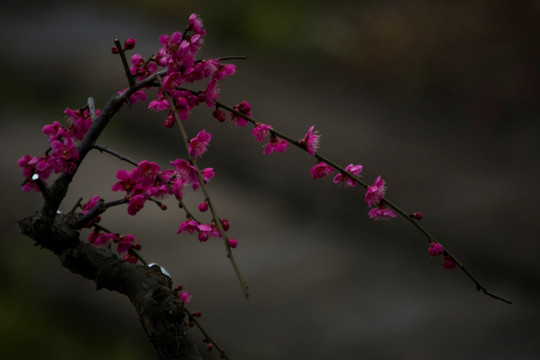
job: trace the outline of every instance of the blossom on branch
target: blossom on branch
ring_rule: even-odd
[[[195,159],[199,157],[207,151],[207,147],[211,139],[211,134],[207,132],[203,129],[197,134],[195,138],[191,139],[189,143],[189,152],[191,156]]]
[[[317,131],[313,131],[314,127],[315,126],[311,126],[308,130],[303,139],[299,140],[298,144],[304,147],[308,153],[309,153],[314,156],[316,151],[319,149],[320,136]]]
[[[333,181],[335,184],[342,183],[346,185],[351,187],[355,187],[357,185],[356,181],[346,174],[344,174],[340,172],[334,177]],[[350,164],[345,168],[345,172],[346,171],[353,175],[359,175],[364,167],[361,165],[356,165]]]
[[[312,179],[316,179],[325,177],[333,172],[334,172],[334,168],[327,164],[323,162],[321,162],[311,168],[310,172],[312,176]]]

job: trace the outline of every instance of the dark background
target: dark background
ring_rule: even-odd
[[[157,50],[159,35],[183,29],[192,11],[203,17],[208,34],[201,56],[247,55],[248,61],[237,61],[237,75],[222,82],[221,100],[232,105],[246,99],[252,103],[254,117],[297,139],[313,124],[322,134],[321,153],[341,164],[364,164],[363,179],[370,183],[381,174],[388,182],[388,197],[409,211],[423,211],[422,224],[462,260],[486,287],[514,302],[511,306],[482,295],[460,271],[447,271],[427,255],[425,238],[402,218],[384,224],[369,221],[362,191],[335,187],[329,179],[313,181],[308,174],[314,159],[291,147],[285,154],[265,155],[246,129],[232,129],[213,120],[205,107],[195,110],[186,125],[191,135],[204,128],[213,134],[210,150],[199,163],[214,167],[217,175],[208,187],[221,214],[232,222],[230,233],[240,241],[235,256],[250,286],[251,300],[245,301],[220,242],[199,243],[195,237],[178,237],[175,232],[184,215],[170,202],[166,213],[149,204],[134,218],[118,207],[105,215],[102,223],[115,231],[134,234],[143,247],[142,256],[165,267],[179,285],[194,294],[190,308],[203,310],[202,324],[233,359],[365,358],[370,359],[536,359],[540,352],[538,322],[539,279],[538,160],[540,135],[538,30],[540,9],[539,1],[331,1],[142,1],[16,2],[0,10],[1,144],[2,176],[0,266],[3,284],[0,294],[0,357],[8,359],[155,359],[129,301],[115,293],[96,291],[92,283],[66,271],[52,254],[33,246],[31,239],[20,236],[15,221],[39,208],[40,195],[21,193],[22,174],[15,161],[24,154],[40,155],[48,145],[40,127],[63,118],[63,109],[83,106],[91,95],[99,108],[126,83],[119,58],[110,53],[114,37],[137,39],[136,51],[146,57]],[[177,130],[162,127],[163,114],[146,112],[144,103],[121,111],[99,142],[139,160],[150,159],[163,165],[185,154]],[[100,195],[111,201],[119,196],[110,192],[118,168],[127,166],[107,156],[92,154],[81,169],[62,208],[67,212],[78,198]],[[187,200],[195,204],[201,199],[191,195]]]

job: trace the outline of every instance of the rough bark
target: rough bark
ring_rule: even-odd
[[[158,266],[150,267],[124,262],[108,248],[98,248],[86,242],[80,241],[80,233],[70,225],[77,219],[74,215],[67,215],[59,214],[52,220],[37,213],[36,215],[19,220],[19,224],[23,234],[27,235],[35,241],[37,245],[50,250],[59,257],[63,266],[71,271],[95,282],[98,289],[104,288],[112,291],[116,291],[127,296],[136,309],[141,323],[149,339],[158,353],[159,359],[202,359],[195,345],[188,335],[184,317],[183,305],[173,291],[171,279],[162,273]]]

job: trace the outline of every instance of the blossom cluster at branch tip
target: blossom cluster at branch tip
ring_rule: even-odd
[[[224,78],[235,74],[237,68],[232,64],[225,64],[217,59],[206,59],[196,60],[195,57],[203,44],[206,33],[203,27],[202,21],[197,14],[192,14],[189,18],[189,27],[185,33],[175,32],[170,35],[160,35],[159,40],[161,47],[150,61],[146,61],[137,53],[131,59],[132,63],[131,70],[132,75],[137,75],[140,81],[156,72],[158,66],[167,69],[166,75],[163,80],[162,86],[158,91],[157,97],[149,103],[148,108],[158,111],[169,111],[164,123],[165,127],[172,127],[177,120],[172,109],[176,108],[178,116],[181,120],[187,120],[192,109],[204,102],[209,107],[216,107],[216,101],[219,97],[219,84]],[[208,80],[205,89],[198,92],[183,89],[184,84],[191,84],[202,80]],[[215,116],[221,121],[222,117],[221,112],[215,110]],[[131,102],[142,98],[142,94],[135,98],[130,97]],[[169,97],[174,104],[169,103]]]
[[[42,129],[43,134],[49,137],[50,150],[40,157],[34,157],[27,155],[20,158],[17,163],[23,170],[23,175],[26,179],[23,187],[23,191],[40,191],[40,190],[35,180],[43,181],[46,186],[46,181],[52,173],[57,174],[66,173],[70,174],[74,172],[76,168],[76,164],[79,159],[79,155],[75,140],[81,141],[90,128],[92,122],[91,115],[88,109],[83,109],[73,110],[67,107],[64,113],[66,114],[67,126],[62,126],[59,122],[55,121],[51,124],[45,125]],[[100,116],[101,112],[98,108],[96,111],[96,116]]]

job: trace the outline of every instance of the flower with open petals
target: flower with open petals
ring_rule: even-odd
[[[211,134],[207,132],[203,129],[197,134],[195,138],[191,139],[189,145],[189,154],[195,158],[199,157],[206,152],[208,146],[211,139]]]
[[[316,151],[319,149],[320,134],[319,136],[318,131],[313,131],[314,127],[315,126],[311,126],[308,130],[303,139],[299,140],[298,143],[303,146],[304,146],[307,152],[314,156]]]
[[[263,152],[265,155],[270,154],[274,152],[284,152],[287,148],[289,143],[285,140],[272,135],[270,138],[269,142],[265,145]]]
[[[373,208],[368,212],[368,214],[372,220],[388,220],[391,218],[395,218],[397,215],[394,210],[385,207],[381,205],[377,206],[379,207]]]
[[[311,168],[310,172],[312,176],[312,179],[315,179],[322,178],[334,172],[334,168],[325,163],[321,162]]]
[[[379,204],[384,197],[386,189],[385,184],[385,180],[378,176],[373,185],[369,186],[367,191],[365,195],[365,200],[370,208],[374,204]]]
[[[335,184],[342,183],[348,186],[353,187],[357,185],[356,181],[354,181],[351,177],[347,175],[342,173],[338,173],[334,178],[333,181]],[[362,165],[356,165],[350,164],[344,169],[348,172],[353,175],[359,175],[363,169]]]
[[[254,129],[252,133],[253,137],[259,142],[263,142],[270,132],[270,130],[273,127],[265,124],[258,124]]]
[[[133,216],[137,214],[144,206],[146,199],[143,195],[135,195],[129,199],[127,210],[129,214]]]

